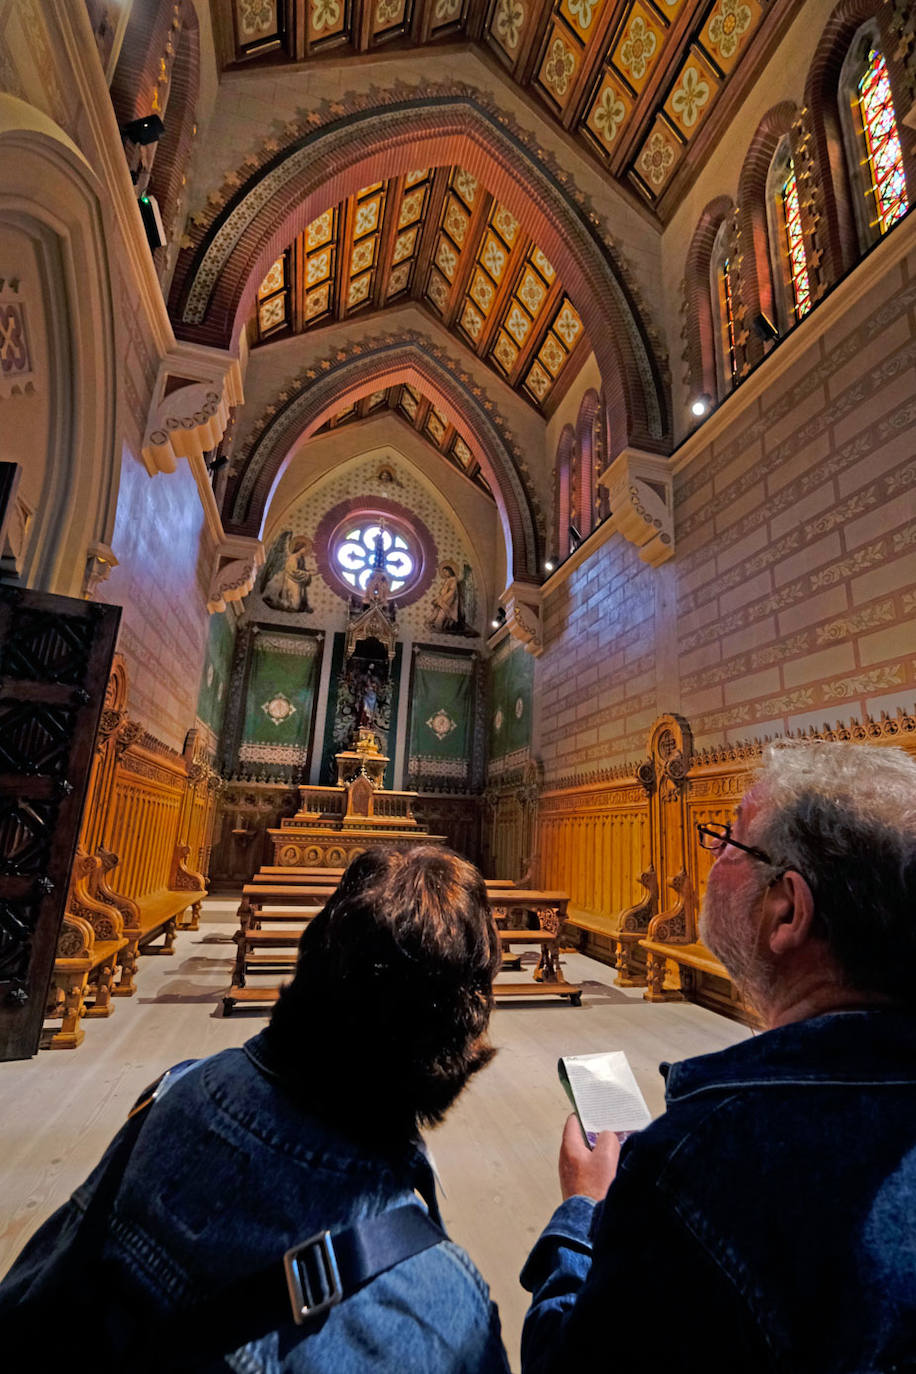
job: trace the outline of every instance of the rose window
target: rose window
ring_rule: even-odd
[[[394,595],[408,587],[416,578],[420,560],[407,534],[389,523],[376,520],[346,523],[334,543],[332,560],[335,572],[353,591],[365,591],[369,579],[375,571],[383,571],[388,579],[390,594]]]

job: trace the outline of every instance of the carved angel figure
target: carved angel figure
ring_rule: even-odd
[[[290,530],[285,530],[276,539],[267,557],[260,584],[261,597],[265,604],[272,609],[290,613],[311,612],[307,591],[313,578],[307,561],[313,542],[306,537],[298,536],[294,539]]]

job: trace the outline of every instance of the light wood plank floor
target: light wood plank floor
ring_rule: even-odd
[[[555,1072],[558,1055],[624,1048],[653,1113],[663,1111],[663,1086],[657,1063],[716,1050],[747,1037],[745,1028],[689,1004],[645,1004],[640,991],[616,989],[610,968],[573,954],[565,959],[567,976],[584,984],[583,1006],[578,1010],[561,1001],[506,1006],[495,1011],[491,1035],[500,1052],[491,1066],[474,1081],[430,1142],[444,1189],[443,1213],[452,1236],[466,1247],[489,1282],[500,1307],[512,1367],[517,1369],[520,1330],[527,1300],[517,1277],[528,1250],[559,1200],[555,1157],[568,1106]],[[84,1021],[86,1039],[77,1051],[44,1052],[31,1061],[0,1065],[0,1100],[3,1104],[0,1161],[0,1274],[4,1273],[29,1236],[91,1170],[142,1088],[173,1062],[241,1044],[264,1023],[260,1011],[238,1008],[230,1019],[222,1019],[219,996],[231,979],[235,901],[209,900],[199,932],[180,934],[173,958],[141,958],[136,996],[118,1001],[111,1019]]]

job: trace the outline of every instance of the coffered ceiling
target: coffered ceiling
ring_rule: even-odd
[[[388,55],[456,41],[474,43],[612,175],[666,217],[690,180],[692,166],[709,151],[702,132],[715,111],[725,112],[726,92],[749,79],[797,8],[797,0],[213,0],[223,65],[272,65],[383,52]]]
[[[590,348],[583,325],[551,263],[513,216],[467,170],[458,167],[422,169],[362,188],[355,196],[319,215],[272,266],[258,291],[252,343],[262,343],[409,300],[417,301],[542,414],[549,414]]]

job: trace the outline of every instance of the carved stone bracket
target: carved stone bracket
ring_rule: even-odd
[[[500,595],[499,604],[505,609],[507,626],[511,635],[522,643],[527,651],[536,657],[540,656],[544,649],[541,620],[541,588],[532,584],[514,582]]]
[[[243,599],[253,588],[257,573],[265,558],[263,545],[259,539],[242,536],[225,538],[217,548],[206,608],[212,614],[226,611],[228,603]]]
[[[244,400],[238,360],[216,350],[196,349],[188,345],[178,345],[162,362],[154,393],[142,449],[143,459],[151,476],[158,472],[174,473],[179,458],[202,460],[204,455],[217,447],[226,432],[231,409]]]
[[[119,561],[114,553],[108,545],[97,542],[90,545],[87,551],[87,560],[83,583],[83,598],[92,601],[98,588],[107,579],[112,569],[117,566]]]
[[[640,558],[652,566],[658,566],[672,557],[674,552],[673,481],[667,458],[628,448],[623,450],[599,478],[599,482],[608,489],[610,509],[616,529],[640,550]]]

